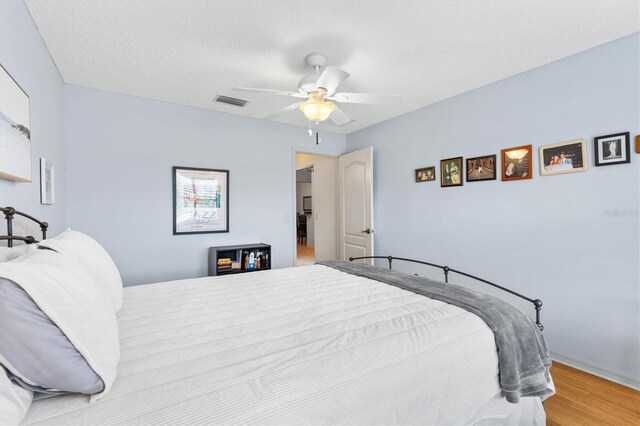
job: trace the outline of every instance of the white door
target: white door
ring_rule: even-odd
[[[347,260],[351,257],[373,256],[373,151],[371,146],[339,157],[339,255],[341,260]],[[373,263],[371,260],[365,263]]]

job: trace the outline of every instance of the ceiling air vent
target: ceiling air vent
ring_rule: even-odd
[[[236,106],[243,107],[247,104],[248,101],[241,99],[226,96],[220,95],[215,98],[214,102],[222,103]]]

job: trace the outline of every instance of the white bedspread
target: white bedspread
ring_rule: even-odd
[[[350,275],[318,265],[221,277],[186,280],[125,288],[123,307],[119,314],[121,354],[117,377],[109,394],[90,406],[87,397],[74,395],[60,396],[34,402],[24,423],[69,424],[216,424],[249,423],[270,424],[460,424],[504,418],[531,423],[534,411],[544,423],[544,413],[538,398],[524,398],[520,405],[507,404],[499,395],[497,354],[492,331],[477,316],[451,305],[364,278]]]

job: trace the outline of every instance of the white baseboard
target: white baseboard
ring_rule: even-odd
[[[612,373],[595,366],[552,352],[550,352],[552,360],[602,378],[622,385],[640,391],[640,380]]]

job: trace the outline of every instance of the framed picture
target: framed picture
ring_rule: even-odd
[[[496,180],[496,163],[497,155],[486,155],[481,157],[467,158],[466,161],[466,178],[467,182],[472,182],[492,180]]]
[[[441,179],[441,187],[463,186],[462,174],[463,170],[463,157],[455,157],[453,158],[445,159],[440,161]]]
[[[540,148],[540,175],[550,175],[570,173],[586,171],[587,167],[586,140],[579,139],[560,143],[542,146]]]
[[[594,138],[595,154],[595,166],[601,166],[626,163],[630,163],[630,132],[625,132],[616,134],[601,136]]]
[[[40,160],[40,174],[41,196],[41,204],[48,205],[54,204],[54,165],[43,157]]]
[[[502,172],[502,181],[511,181],[516,180],[531,179],[532,175],[532,145],[521,146],[501,150]]]
[[[204,233],[220,233],[229,231],[229,171],[225,170],[184,167],[173,167],[173,235]]]
[[[304,196],[302,197],[303,207],[303,213],[312,213],[312,197],[310,196]]]
[[[420,182],[433,181],[436,179],[435,174],[435,166],[432,166],[423,168],[417,169],[415,169],[415,182]]]
[[[30,101],[28,96],[4,68],[0,65],[0,178],[21,182],[32,182],[31,158]]]

